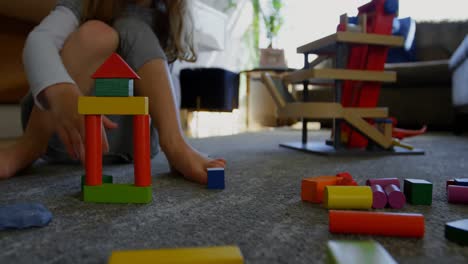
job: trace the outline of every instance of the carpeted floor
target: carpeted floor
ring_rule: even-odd
[[[454,177],[467,177],[468,138],[453,136],[449,134],[430,134],[407,141],[428,151],[425,156],[347,157],[325,157],[308,154],[278,147],[280,142],[300,139],[300,131],[278,130],[222,137],[192,140],[194,146],[212,156],[222,156],[228,160],[226,190],[213,191],[168,174],[168,167],[162,155],[153,160],[154,201],[147,205],[109,205],[84,203],[80,200],[79,189],[80,176],[83,172],[82,167],[69,165],[39,165],[25,172],[23,176],[0,182],[0,204],[10,204],[29,201],[43,203],[52,211],[54,218],[48,227],[18,231],[0,231],[0,263],[106,263],[112,250],[225,245],[239,245],[247,263],[320,263],[325,261],[326,242],[331,239],[368,239],[368,236],[333,235],[328,232],[327,210],[317,205],[300,202],[300,180],[307,176],[332,175],[342,171],[349,171],[361,185],[369,177],[426,178],[434,183],[433,206],[407,206],[401,211],[423,213],[426,218],[426,233],[424,239],[409,239],[385,237],[372,237],[383,245],[399,263],[468,263],[468,249],[447,241],[444,237],[444,224],[449,221],[468,218],[468,206],[447,204],[445,193],[445,180]],[[115,176],[117,182],[132,182],[132,165],[119,165],[106,167],[105,171]],[[328,132],[313,132],[310,139],[324,139]]]

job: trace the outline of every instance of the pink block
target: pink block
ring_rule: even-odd
[[[468,186],[462,186],[452,185],[448,185],[447,189],[448,201],[448,202],[453,203],[461,203],[468,204]]]
[[[366,185],[370,186],[375,185],[380,185],[384,188],[388,185],[393,184],[400,188],[400,183],[399,179],[395,178],[377,178],[373,179],[369,179],[366,181]]]
[[[385,193],[387,194],[388,202],[391,208],[397,209],[401,209],[405,205],[406,201],[405,195],[401,191],[399,187],[393,184],[392,184],[385,186]]]
[[[373,195],[373,201],[372,208],[377,209],[381,209],[385,207],[387,203],[387,196],[383,189],[380,185],[372,185],[371,188]]]

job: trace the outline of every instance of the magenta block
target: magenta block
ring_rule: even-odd
[[[371,188],[373,195],[373,201],[372,208],[377,209],[381,209],[385,207],[387,203],[387,196],[383,189],[380,185],[372,185]]]
[[[388,185],[393,184],[400,188],[400,183],[399,179],[395,178],[377,178],[373,179],[369,179],[366,181],[366,185],[370,186],[375,185],[380,185],[384,188]]]
[[[389,207],[396,209],[401,209],[405,205],[406,201],[405,195],[404,194],[400,189],[399,187],[393,184],[392,184],[385,186],[385,192],[387,195]]]
[[[468,204],[468,186],[448,185],[447,193],[448,197],[448,202],[453,203],[461,203]]]

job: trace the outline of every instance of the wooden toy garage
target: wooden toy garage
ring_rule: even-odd
[[[87,202],[116,203],[148,203],[152,200],[150,150],[150,134],[148,108],[148,97],[133,97],[133,81],[140,78],[123,60],[118,54],[113,53],[92,76],[95,80],[95,96],[83,96],[79,98],[78,109],[79,114],[85,115],[85,146],[86,150],[85,165],[86,172],[83,185],[83,199]],[[104,176],[102,172],[102,115],[133,115],[134,172],[134,184],[113,184],[112,176]]]
[[[396,82],[396,72],[383,71],[389,47],[396,47],[403,46],[404,41],[402,37],[392,36],[392,24],[398,9],[398,1],[374,0],[358,8],[358,23],[350,24],[347,15],[341,16],[337,32],[331,35],[304,45],[297,48],[297,52],[304,55],[304,69],[280,76],[279,80],[274,78],[267,73],[262,74],[262,79],[278,106],[278,113],[279,117],[303,118],[302,141],[285,143],[279,146],[321,154],[359,154],[363,153],[380,154],[424,154],[424,151],[402,143],[397,139],[422,133],[425,131],[406,131],[393,127],[393,119],[389,118],[388,109],[377,105],[382,82]],[[313,119],[333,119],[332,138],[323,143],[309,143],[307,136],[307,122]],[[334,102],[308,102],[309,97],[308,84],[321,85],[326,85],[334,87]],[[290,84],[303,84],[303,102],[294,101],[287,93],[286,87]],[[314,68],[327,59],[332,59],[334,63],[334,68]],[[317,54],[317,58],[309,63],[309,59],[310,54]]]

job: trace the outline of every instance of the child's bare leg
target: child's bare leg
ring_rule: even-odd
[[[137,71],[142,79],[136,82],[136,92],[140,95],[149,97],[150,102],[149,107],[150,114],[158,131],[160,144],[162,149],[167,157],[170,164],[187,178],[201,183],[206,184],[207,180],[207,167],[225,167],[225,161],[222,159],[209,159],[191,147],[186,141],[183,135],[179,120],[179,113],[177,109],[170,79],[167,63],[161,59],[155,59],[145,64]]]
[[[76,32],[72,33],[65,43],[64,47],[61,52],[62,60],[67,70],[76,83],[82,94],[89,94],[94,81],[90,77],[94,72],[104,61],[109,56],[116,50],[118,43],[118,34],[110,27],[100,22],[94,21],[90,21],[81,26]],[[56,130],[52,115],[49,111],[42,111],[34,106],[24,133],[13,145],[0,150],[0,179],[10,177],[33,162],[45,152],[50,138]],[[69,84],[59,84],[53,89],[76,89],[75,85]],[[96,35],[100,36],[97,42],[95,37]]]

